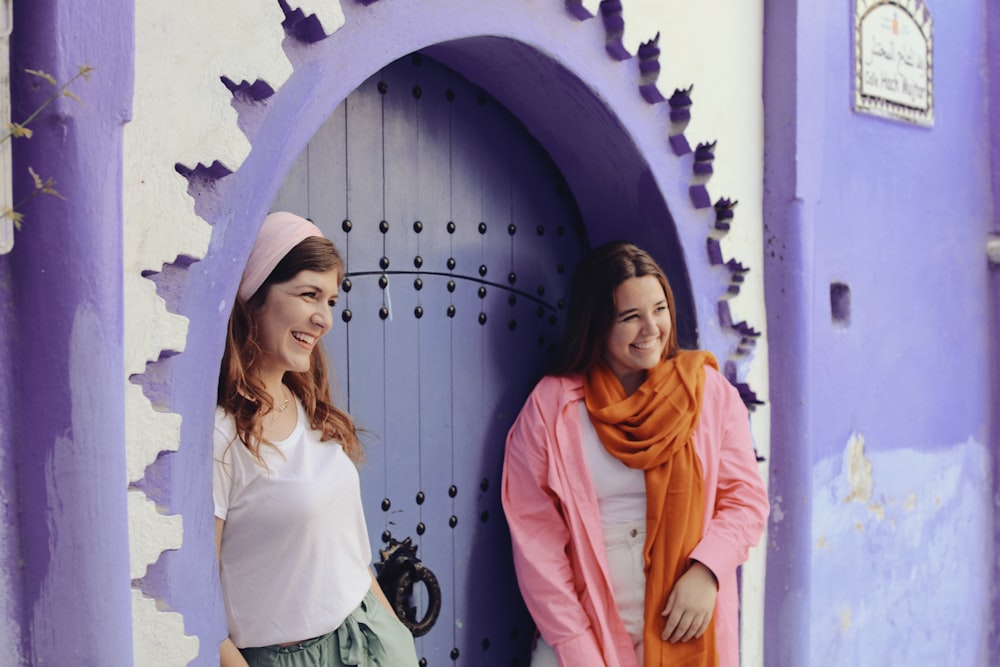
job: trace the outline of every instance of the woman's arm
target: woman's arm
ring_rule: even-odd
[[[749,415],[736,389],[722,376],[714,371],[713,388],[709,396],[709,378],[706,378],[706,401],[702,410],[712,410],[716,425],[709,437],[714,440],[715,476],[715,506],[706,509],[712,513],[702,538],[690,557],[704,564],[720,579],[732,572],[747,559],[750,547],[757,545],[763,533],[769,512],[769,500],[756,459],[749,424]],[[710,399],[715,405],[707,405]]]
[[[569,558],[570,532],[562,513],[560,500],[549,487],[549,457],[553,451],[549,440],[556,436],[550,432],[556,415],[543,414],[546,410],[533,392],[508,434],[502,480],[502,501],[511,535],[515,567],[522,596],[542,636],[555,649],[563,664],[586,665],[603,664],[601,648],[578,594],[573,568]]]
[[[248,667],[248,664],[231,639],[227,637],[220,646],[220,667]]]
[[[673,642],[684,641],[701,636],[708,627],[717,601],[719,580],[728,578],[747,557],[749,548],[759,541],[769,509],[767,496],[754,454],[748,414],[736,389],[716,370],[706,367],[706,378],[697,444],[705,476],[707,500],[715,498],[712,506],[706,507],[707,521],[703,536],[691,554],[688,567],[671,590],[662,615],[667,619],[662,639]]]
[[[227,637],[220,646],[220,667],[248,667],[248,664],[231,639]],[[215,537],[217,562],[221,553],[221,544],[224,525],[224,520],[216,517],[215,522]]]

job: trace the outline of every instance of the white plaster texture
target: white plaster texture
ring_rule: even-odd
[[[124,133],[123,211],[124,215],[125,364],[127,377],[142,372],[165,351],[183,352],[187,331],[187,319],[169,312],[151,282],[140,276],[144,270],[158,271],[181,256],[202,258],[210,237],[210,227],[196,216],[185,178],[175,171],[175,163],[190,168],[219,162],[231,171],[238,169],[251,147],[239,128],[230,93],[221,81],[222,75],[235,82],[263,80],[277,90],[293,70],[282,49],[282,10],[274,0],[220,0],[215,2],[138,0],[135,6],[136,46],[133,116]],[[158,604],[133,589],[134,660],[136,665],[185,665],[198,655],[198,639],[184,635],[184,620],[178,613],[158,611]],[[136,385],[129,385],[126,402],[126,435],[129,482],[139,479],[160,451],[176,450],[179,444],[180,416],[156,410]],[[179,548],[182,542],[181,517],[166,517],[136,492],[129,495],[130,556],[132,573],[141,572],[165,549]],[[308,2],[325,26],[344,22],[337,0]]]
[[[163,551],[180,548],[182,533],[182,517],[178,515],[165,515],[157,507],[143,492],[131,489],[128,493],[128,506],[130,533],[130,578],[134,580],[145,576],[148,566],[156,562]]]
[[[819,462],[813,469],[812,562],[811,663],[835,667],[860,667],[890,665],[988,665],[989,599],[980,593],[985,582],[991,581],[994,560],[993,545],[981,537],[992,532],[990,458],[987,446],[971,438],[963,443],[922,451],[905,448],[877,451],[870,442],[865,453],[859,456],[861,437],[854,433],[841,454]]]
[[[147,466],[154,462],[161,451],[174,451],[178,449],[180,440],[181,418],[179,414],[156,410],[138,385],[128,383],[125,388],[126,412],[127,482],[132,483],[142,479]]]
[[[134,667],[154,666],[159,667],[184,667],[197,657],[200,643],[198,638],[184,634],[183,616],[175,612],[160,609],[160,604],[133,588],[132,599]]]
[[[292,0],[288,5],[293,8],[300,8],[305,15],[315,15],[327,35],[331,34],[343,26],[346,20],[340,5],[340,0]]]
[[[872,467],[871,462],[865,458],[864,447],[864,439],[861,434],[853,433],[848,441],[843,460],[843,475],[849,486],[849,494],[844,498],[844,502],[859,502],[866,503],[871,500],[873,490]]]
[[[135,280],[128,280],[128,271],[126,275],[126,332],[130,329],[129,323],[157,322],[160,326],[154,331],[149,331],[133,339],[130,335],[126,337],[126,376],[144,373],[146,364],[157,360],[162,350],[166,349],[176,352],[183,351],[185,344],[188,326],[188,318],[167,312],[165,301],[157,295],[154,282],[141,277],[141,269],[134,274]],[[156,224],[155,216],[142,219],[142,224]],[[163,267],[161,263],[151,269],[158,271]],[[126,224],[126,242],[128,239],[128,224]],[[124,251],[128,262],[128,248]],[[142,327],[131,327],[137,329]]]

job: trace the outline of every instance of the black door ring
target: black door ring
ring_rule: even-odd
[[[416,556],[416,547],[408,536],[401,542],[391,539],[387,548],[379,551],[381,562],[375,565],[378,574],[377,579],[390,604],[402,623],[409,629],[414,637],[419,637],[428,633],[435,623],[439,615],[441,606],[441,590],[436,576]],[[416,619],[416,607],[409,604],[415,583],[423,582],[428,594],[427,609],[422,619]]]

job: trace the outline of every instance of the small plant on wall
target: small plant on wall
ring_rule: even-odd
[[[0,137],[0,144],[15,138],[31,138],[33,132],[28,126],[51,104],[58,98],[66,97],[82,104],[81,100],[70,88],[80,79],[88,81],[94,68],[82,64],[72,77],[61,84],[54,76],[40,70],[25,69],[25,72],[44,81],[52,87],[50,94],[26,119],[20,122],[9,122],[5,131]],[[4,207],[0,212],[0,224],[6,219],[10,221],[16,229],[20,230],[24,217],[20,211],[27,202],[41,195],[62,196],[55,188],[55,181],[51,178],[43,178],[29,165],[28,170],[33,182],[32,190],[18,202]]]

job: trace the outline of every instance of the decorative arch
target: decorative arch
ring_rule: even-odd
[[[286,10],[286,51],[296,70],[273,96],[266,81],[242,82],[234,91],[234,106],[253,149],[237,173],[232,175],[219,163],[197,169],[209,182],[221,175],[243,208],[230,210],[232,225],[260,219],[295,157],[333,108],[373,72],[398,58],[421,49],[483,87],[514,113],[549,151],[577,197],[588,229],[596,243],[625,233],[648,248],[677,276],[685,276],[688,283],[676,286],[681,304],[698,323],[684,333],[689,344],[699,344],[726,358],[743,359],[760,333],[746,322],[732,322],[727,301],[738,293],[748,266],[723,255],[719,242],[733,224],[736,202],[722,196],[713,202],[706,186],[713,173],[715,142],[699,143],[693,150],[683,132],[691,115],[693,86],[665,98],[655,86],[660,66],[657,34],[630,57],[622,43],[621,2],[602,2],[599,16],[591,16],[579,0],[519,10],[464,7],[467,2],[411,3],[402,8],[390,3],[358,0],[344,5],[345,26],[319,39],[320,20],[299,10]],[[237,260],[248,251],[226,239]],[[742,388],[749,403],[757,400],[747,386]],[[378,26],[374,35],[365,28]]]
[[[134,597],[136,601],[137,653],[178,633],[176,620],[165,622],[164,608],[183,616],[183,634],[200,637],[199,664],[208,664],[225,627],[215,582],[209,471],[204,464],[210,449],[215,380],[229,309],[256,230],[294,160],[332,110],[375,70],[407,54],[421,49],[483,87],[515,114],[554,158],[578,202],[592,242],[625,236],[650,250],[669,270],[686,327],[679,332],[686,343],[714,350],[751,408],[758,399],[740,379],[760,332],[748,323],[732,321],[728,301],[739,293],[747,266],[724,256],[719,241],[730,229],[736,203],[722,197],[713,202],[706,187],[713,171],[714,142],[691,147],[684,134],[694,93],[689,88],[665,97],[656,87],[659,51],[655,34],[632,56],[622,44],[621,2],[604,0],[596,17],[578,0],[485,4],[472,0],[428,0],[403,3],[342,0],[342,15],[312,13],[279,0],[284,49],[292,71],[256,77],[244,67],[224,72],[218,83],[229,91],[234,115],[220,112],[245,135],[249,150],[169,155],[182,179],[167,187],[185,186],[195,216],[207,224],[193,233],[207,239],[164,264],[126,267],[148,280],[131,301],[162,301],[163,319],[173,325],[167,341],[149,346],[144,369],[129,376],[150,404],[129,414],[130,425],[155,412],[156,446],[138,459],[131,453]],[[149,554],[136,549],[138,515],[152,512],[162,518],[160,537],[145,541],[158,546]]]

